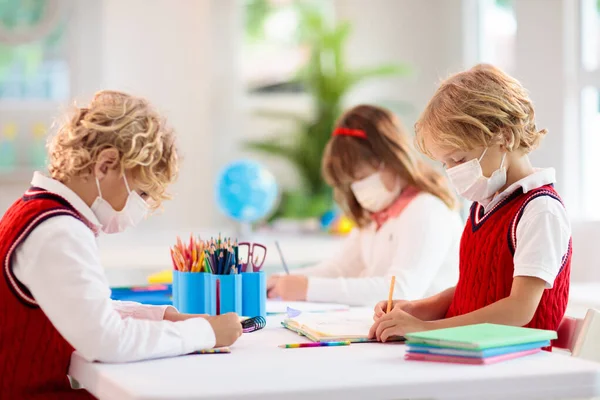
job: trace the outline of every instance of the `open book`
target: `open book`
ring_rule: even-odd
[[[314,342],[348,341],[353,342],[364,342],[377,341],[368,337],[369,331],[373,324],[373,311],[365,309],[355,309],[350,311],[318,314],[304,313],[296,317],[287,319],[282,322],[283,326],[288,329],[306,337],[310,340]],[[403,340],[403,338],[398,338],[398,340]]]

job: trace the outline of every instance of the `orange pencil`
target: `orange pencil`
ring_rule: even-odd
[[[181,253],[180,249],[176,247],[174,249],[174,253],[180,265],[180,271],[184,272],[188,272],[186,266],[185,258],[184,257]]]
[[[172,248],[170,248],[170,253],[172,261],[173,267],[175,270],[179,270]]]
[[[185,272],[185,266],[182,258],[180,254],[178,249],[175,247],[173,250],[174,259],[178,266],[178,270],[181,272]]]
[[[392,276],[391,281],[389,292],[388,300],[387,309],[386,313],[390,313],[390,312],[392,308],[392,302],[395,285],[395,276]]]
[[[192,253],[191,258],[192,258],[191,265],[191,272],[198,272],[196,271],[197,263],[197,253],[195,245],[191,250]]]

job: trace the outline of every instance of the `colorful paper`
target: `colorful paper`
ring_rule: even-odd
[[[557,336],[556,332],[552,331],[528,328],[491,324],[477,324],[472,325],[407,334],[406,337],[409,344],[418,343],[430,344],[443,347],[479,350],[534,342],[554,340]]]
[[[550,346],[550,341],[542,341],[525,344],[501,347],[478,350],[458,349],[446,348],[424,344],[417,344],[413,343],[407,345],[407,351],[410,353],[435,354],[437,355],[456,356],[476,358],[485,358],[529,350],[537,349]]]
[[[411,361],[427,361],[432,362],[455,363],[460,364],[483,365],[487,365],[522,357],[540,352],[542,349],[534,349],[525,351],[501,355],[492,357],[482,358],[476,358],[455,356],[415,353],[408,353],[405,355],[405,359]]]

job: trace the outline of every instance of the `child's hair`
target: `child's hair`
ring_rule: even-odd
[[[395,116],[385,109],[369,105],[359,105],[346,112],[338,121],[336,127],[363,131],[368,139],[341,135],[332,137],[327,144],[322,164],[323,175],[328,184],[334,187],[335,198],[342,208],[359,227],[363,227],[370,223],[369,213],[360,206],[350,187],[351,183],[356,180],[355,168],[361,164],[368,163],[377,168],[383,162],[385,166],[392,169],[408,184],[438,197],[452,210],[455,206],[455,199],[442,175],[424,161],[421,155],[414,149],[408,136]]]
[[[502,143],[509,151],[520,150],[527,153],[536,148],[543,136],[548,132],[544,129],[538,130],[536,126],[533,106],[527,92],[519,82],[494,66],[483,64],[479,64],[469,70],[454,75],[442,82],[415,125],[417,145],[422,152],[431,156],[424,142],[423,132],[427,132],[428,140],[448,149],[470,150],[478,146],[490,146]]]
[[[56,134],[49,142],[49,174],[55,179],[65,183],[76,177],[90,177],[93,173],[93,167],[100,152],[106,149],[116,149],[119,155],[120,172],[131,171],[139,188],[148,194],[152,208],[158,208],[162,202],[170,197],[166,190],[168,185],[175,180],[178,172],[178,160],[173,131],[165,125],[165,121],[151,106],[145,99],[114,91],[101,91],[96,94],[88,107],[83,108],[75,107],[73,113],[67,117],[65,122],[60,125]]]

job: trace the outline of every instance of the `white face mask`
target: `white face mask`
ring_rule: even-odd
[[[501,164],[499,169],[493,172],[489,178],[484,176],[481,168],[480,161],[487,152],[487,147],[478,159],[474,159],[449,169],[446,171],[449,178],[459,194],[466,199],[479,203],[485,206],[491,201],[494,196],[506,183],[507,178],[506,173],[506,168],[504,168],[505,152],[502,158]]]
[[[148,205],[137,193],[131,191],[126,178],[124,177],[125,184],[129,195],[123,210],[117,211],[105,200],[102,197],[99,181],[96,177],[96,181],[98,190],[98,195],[91,207],[92,210],[102,225],[102,231],[108,234],[122,232],[128,228],[136,226],[147,214],[148,210]]]
[[[389,191],[384,184],[381,178],[380,172],[377,172],[361,180],[351,184],[351,189],[360,205],[369,212],[375,213],[383,210],[394,202],[401,192],[401,186],[398,181],[393,191]]]

